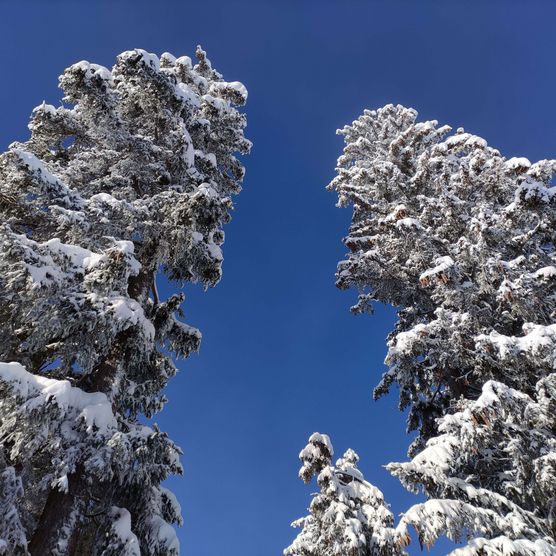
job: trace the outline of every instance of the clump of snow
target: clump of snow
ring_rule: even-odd
[[[242,102],[246,102],[248,96],[248,92],[245,86],[241,82],[236,81],[232,82],[216,82],[212,84],[211,89],[215,91],[215,93],[225,94],[227,90],[231,90],[238,95]]]
[[[111,524],[111,531],[119,544],[125,556],[140,556],[141,554],[139,541],[136,535],[132,532],[131,523],[131,515],[129,511],[124,508],[113,506],[110,511],[111,516],[113,520]]]
[[[309,443],[315,443],[313,444],[319,443],[325,445],[331,455],[333,455],[333,449],[332,444],[330,438],[327,434],[323,434],[316,432],[309,437]],[[301,459],[301,454],[300,457]]]
[[[453,457],[454,451],[458,449],[458,440],[455,436],[445,435],[439,438],[434,438],[429,441],[425,449],[421,451],[418,455],[414,457],[412,461],[404,464],[406,470],[410,470],[412,467],[416,469],[430,468],[439,471],[445,471],[449,470]]]
[[[467,546],[453,550],[448,556],[479,556],[483,554],[491,555],[509,555],[532,556],[546,556],[554,554],[554,547],[543,540],[539,539],[533,541],[526,539],[511,539],[505,536],[501,536],[490,539],[479,537],[470,540]]]
[[[180,100],[193,107],[200,107],[200,100],[198,95],[187,85],[185,83],[179,82],[176,86],[175,90],[176,92],[176,97]]]
[[[145,336],[148,341],[153,341],[155,336],[155,330],[154,326],[150,320],[146,318],[144,311],[141,305],[135,300],[125,296],[113,295],[107,298],[103,298],[95,293],[91,293],[86,296],[90,302],[98,306],[104,306],[106,312],[111,314],[114,319],[125,327],[130,326],[139,326],[142,330]]]
[[[487,335],[483,334],[476,337],[476,342],[479,349],[482,345],[486,344],[494,347],[502,359],[524,353],[534,356],[548,356],[548,357],[554,368],[556,368],[556,324],[548,325],[539,325],[530,323],[526,323],[523,327],[525,335],[521,337],[509,336],[501,334],[496,331],[492,331]]]
[[[188,69],[192,69],[193,66],[191,58],[188,56],[180,56],[182,57],[178,57],[175,61],[176,65],[180,65],[183,66]]]
[[[419,323],[411,329],[407,331],[398,333],[395,339],[395,343],[389,346],[389,352],[388,356],[391,357],[398,355],[406,355],[412,352],[416,343],[423,337],[428,335],[428,326],[423,323]]]
[[[445,275],[454,267],[455,263],[453,259],[449,256],[443,256],[435,259],[435,267],[426,271],[420,275],[419,280],[422,283],[428,283],[430,279]]]
[[[30,252],[34,252],[33,262],[23,263],[33,282],[37,286],[48,285],[51,281],[59,282],[71,272],[79,274],[84,274],[94,269],[103,261],[107,260],[107,253],[100,254],[76,245],[63,243],[59,238],[54,238],[43,243],[38,243],[22,234],[15,236]],[[134,256],[134,246],[133,242],[125,240],[114,241],[113,249],[119,251],[125,256],[129,266],[130,275],[137,275],[140,270],[141,266]],[[37,256],[41,251],[46,254]],[[60,259],[65,260],[63,264]]]
[[[160,70],[160,61],[157,55],[153,53],[150,53],[142,49],[136,49],[134,50],[126,51],[119,55],[118,59],[125,61],[131,58],[134,58],[138,53],[141,58],[141,62],[146,66],[158,71]]]
[[[218,194],[212,186],[205,182],[198,186],[196,191],[192,198],[194,198],[198,196],[202,196],[206,197],[210,199],[214,199],[218,198]]]
[[[537,201],[545,204],[549,203],[554,196],[556,191],[556,187],[548,187],[541,182],[530,179],[527,179],[516,188],[515,197],[515,204],[519,204],[525,202],[530,202]]]
[[[149,530],[149,542],[154,546],[162,548],[164,553],[171,554],[173,550],[178,555],[179,553],[180,544],[177,537],[176,532],[172,526],[158,516],[152,516],[147,522],[147,526]]]
[[[448,148],[462,148],[460,147],[485,149],[487,146],[487,142],[482,138],[462,131],[460,134],[459,132],[455,135],[453,135],[445,140],[444,143]],[[436,121],[430,122],[436,124]]]
[[[16,155],[25,167],[42,182],[55,191],[60,196],[59,201],[79,208],[83,208],[83,201],[76,193],[63,183],[47,169],[46,165],[33,154],[20,148],[12,148],[11,152]]]
[[[522,157],[514,157],[509,159],[505,163],[506,167],[510,170],[514,171],[519,170],[527,170],[531,167],[531,163],[528,158]]]
[[[160,56],[160,60],[168,63],[172,65],[176,64],[176,57],[169,52],[165,52]]]
[[[167,501],[170,505],[174,514],[181,517],[181,506],[177,498],[173,492],[163,486],[159,487],[161,492]]]
[[[84,60],[70,66],[70,69],[74,68],[83,71],[88,78],[99,78],[105,81],[112,81],[112,75],[110,71],[105,67],[98,64],[90,63]]]
[[[215,261],[221,261],[223,260],[223,256],[222,251],[219,245],[216,244],[212,241],[211,241],[207,243],[207,248],[210,255]]]
[[[34,403],[42,403],[53,402],[61,409],[67,413],[73,413],[77,422],[81,421],[85,423],[87,432],[97,432],[101,435],[110,436],[117,428],[117,422],[112,411],[112,406],[105,393],[88,393],[77,387],[72,386],[68,380],[57,380],[29,373],[20,363],[10,362],[12,363],[0,363],[0,380],[11,387],[16,396],[24,400],[35,399]]]
[[[196,150],[194,151],[195,157],[208,161],[215,169],[217,166],[217,161],[216,156],[212,153],[204,153],[204,152],[200,150]]]
[[[422,226],[419,220],[415,218],[407,217],[399,219],[396,223],[396,227],[401,228],[418,229],[422,228]]]
[[[209,94],[202,95],[202,100],[220,112],[223,112],[227,110],[229,106],[229,102],[223,99]]]
[[[556,276],[556,267],[552,266],[548,266],[537,270],[534,274],[535,277],[541,277],[545,279],[551,278],[555,276]]]
[[[52,115],[56,115],[57,111],[57,110],[54,106],[43,101],[43,103],[33,109],[33,113],[42,112],[46,114]]]

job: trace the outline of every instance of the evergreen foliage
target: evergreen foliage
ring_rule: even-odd
[[[0,554],[54,555],[177,555],[179,544],[172,525],[181,523],[180,509],[173,495],[160,485],[169,475],[182,472],[178,447],[155,426],[145,426],[143,417],[151,418],[166,402],[162,391],[176,370],[171,356],[186,357],[199,348],[201,333],[180,320],[182,294],[159,300],[155,277],[161,270],[176,283],[198,282],[209,288],[221,279],[223,229],[232,208],[231,195],[239,193],[244,170],[236,154],[247,154],[251,145],[243,136],[246,119],[235,107],[245,103],[248,93],[240,82],[227,82],[212,67],[204,51],[198,47],[196,65],[189,57],[157,56],[138,49],[120,54],[112,70],[83,61],[67,69],[60,78],[65,104],[57,108],[44,103],[32,112],[30,141],[13,144],[0,158],[0,320],[0,443],[0,486],[4,508],[0,520]]]
[[[340,206],[353,206],[353,219],[345,243],[350,253],[338,266],[337,286],[356,289],[360,296],[353,312],[371,311],[373,301],[395,305],[400,319],[388,339],[387,370],[375,391],[375,398],[385,394],[394,383],[400,390],[400,409],[409,409],[408,429],[418,434],[409,451],[412,461],[388,467],[413,492],[421,488],[430,500],[408,510],[397,529],[406,538],[409,524],[417,530],[422,543],[429,545],[444,533],[457,540],[471,538],[468,545],[452,554],[468,555],[556,554],[555,494],[554,485],[556,455],[554,410],[555,326],[556,305],[555,190],[551,185],[556,162],[548,160],[532,163],[524,158],[505,158],[481,138],[459,129],[453,134],[435,121],[417,122],[417,112],[400,106],[389,105],[377,111],[368,111],[341,131],[347,146],[338,161],[338,174],[328,187],[338,192]]]
[[[294,541],[283,553],[287,556],[388,556],[403,555],[396,532],[392,527],[393,517],[384,501],[383,494],[375,487],[366,481],[357,467],[358,456],[351,448],[332,466],[333,449],[328,435],[314,433],[299,456],[303,464],[298,476],[307,484],[316,475],[320,492],[314,496],[309,509],[309,515],[294,522],[291,526],[302,529]]]

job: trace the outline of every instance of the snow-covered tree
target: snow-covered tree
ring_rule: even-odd
[[[413,462],[389,466],[412,490],[421,484],[430,501],[409,511],[400,526],[412,524],[427,544],[445,532],[454,538],[480,535],[458,554],[553,554],[555,541],[553,481],[554,465],[554,421],[542,411],[551,397],[556,349],[554,322],[556,314],[555,189],[550,186],[556,162],[545,160],[531,164],[526,158],[505,158],[480,138],[458,129],[455,134],[435,121],[418,123],[416,111],[392,104],[376,111],[368,111],[342,131],[347,145],[338,162],[338,174],[329,187],[339,193],[339,206],[353,205],[353,220],[345,243],[350,252],[338,269],[338,287],[359,290],[355,312],[371,311],[373,300],[396,306],[400,320],[388,340],[387,371],[374,394],[381,397],[393,383],[399,387],[401,409],[409,408],[408,428],[419,433],[409,450]]]
[[[180,320],[182,293],[160,300],[155,281],[160,270],[177,283],[200,282],[206,287],[215,285],[221,277],[223,230],[232,208],[231,196],[239,192],[244,171],[236,155],[248,153],[251,144],[244,138],[245,116],[235,108],[245,103],[247,92],[240,82],[227,82],[212,67],[203,50],[197,48],[195,65],[189,57],[157,56],[138,49],[120,54],[112,70],[83,61],[68,68],[59,79],[66,104],[56,108],[44,103],[32,111],[30,141],[14,144],[0,158],[0,317],[3,324],[0,334],[0,479],[4,511],[0,517],[0,553],[43,555],[119,554],[176,555],[180,547],[171,523],[180,523],[180,509],[174,496],[160,485],[171,474],[180,473],[179,448],[155,426],[142,425],[142,417],[151,418],[166,403],[162,390],[176,371],[171,356],[186,357],[199,348],[200,332]]]
[[[405,554],[400,547],[402,543],[396,532],[392,527],[393,517],[384,500],[382,492],[366,481],[357,467],[359,457],[351,448],[332,466],[333,449],[329,437],[319,433],[313,433],[309,439],[309,443],[300,453],[299,457],[303,464],[298,475],[307,484],[316,476],[320,492],[313,497],[309,510],[309,515],[294,522],[291,526],[302,529],[296,539],[283,553],[287,556],[391,556]]]

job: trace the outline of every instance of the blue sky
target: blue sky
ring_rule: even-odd
[[[66,66],[83,59],[110,66],[119,52],[136,47],[154,52],[192,55],[198,42],[206,49],[215,67],[231,80],[241,80],[249,89],[247,134],[255,146],[246,161],[247,171],[244,190],[237,199],[233,222],[227,227],[223,281],[205,294],[198,287],[188,287],[185,308],[188,323],[200,327],[204,336],[201,353],[180,364],[181,371],[168,390],[169,403],[158,421],[184,449],[185,477],[170,481],[183,506],[185,525],[180,531],[184,556],[256,556],[278,554],[294,537],[288,523],[305,513],[311,490],[297,479],[298,453],[313,430],[330,434],[339,456],[348,446],[358,451],[366,478],[383,489],[396,515],[416,500],[380,467],[392,460],[402,460],[409,441],[404,432],[404,417],[396,409],[396,395],[372,403],[371,391],[382,371],[386,336],[396,319],[392,309],[380,308],[373,317],[353,317],[348,310],[356,295],[334,288],[335,265],[345,252],[340,241],[349,223],[350,211],[336,209],[334,195],[325,191],[343,144],[334,131],[359,115],[362,110],[393,102],[416,107],[423,119],[436,119],[481,135],[508,156],[526,156],[532,160],[553,157],[556,122],[554,55],[556,5],[553,1],[301,0],[214,0],[210,2],[168,1],[0,1],[1,148],[27,137],[26,126],[31,109],[45,99],[55,105],[60,98],[56,78]],[[449,543],[440,543],[429,554],[446,554]]]

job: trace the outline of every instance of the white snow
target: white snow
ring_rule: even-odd
[[[209,253],[212,258],[217,261],[222,261],[223,259],[223,255],[220,246],[217,245],[213,242],[211,241],[206,244]]]
[[[153,53],[150,53],[142,49],[136,49],[134,50],[126,51],[119,55],[118,58],[124,60],[134,57],[138,54],[142,55],[141,56],[141,60],[145,66],[150,67],[158,72],[160,69],[160,61],[157,55]]]
[[[448,148],[461,147],[474,148],[478,148],[483,149],[487,147],[487,143],[483,138],[467,133],[463,132],[451,136],[446,139],[444,143]]]
[[[175,89],[177,98],[183,101],[187,104],[194,107],[200,107],[200,98],[187,84],[180,82],[176,85]]]
[[[85,72],[88,78],[97,77],[103,80],[108,81],[112,81],[112,75],[110,71],[106,67],[83,60],[77,63],[72,65],[70,69],[73,68],[77,68]]]
[[[479,349],[482,343],[487,343],[494,346],[502,359],[514,355],[521,353],[527,353],[531,355],[548,356],[553,364],[553,368],[556,368],[556,324],[550,325],[539,325],[531,323],[526,323],[523,327],[525,335],[520,337],[502,335],[496,331],[492,331],[487,335],[480,335],[476,337],[476,342]]]
[[[200,196],[204,196],[208,198],[212,198],[213,199],[218,197],[218,194],[213,187],[209,184],[205,182],[201,184],[200,184],[197,189],[193,197]]]
[[[207,94],[206,94],[201,97],[203,101],[204,101],[220,112],[227,110],[229,106],[229,101]]]
[[[87,297],[93,304],[105,306],[105,310],[111,314],[115,320],[127,325],[134,326],[140,326],[145,336],[148,341],[153,341],[155,336],[155,330],[154,326],[150,320],[146,318],[144,311],[140,304],[136,301],[128,297],[113,295],[107,298],[102,298],[94,293],[90,293]]]
[[[43,103],[33,109],[33,113],[40,111],[50,115],[54,115],[57,113],[57,109],[54,106],[43,101]]]
[[[398,333],[395,338],[395,344],[389,346],[389,356],[399,355],[398,354],[404,355],[411,353],[414,347],[415,343],[419,341],[424,336],[428,335],[428,326],[423,323],[419,323],[411,329],[407,331]]]
[[[434,277],[451,269],[455,264],[454,260],[449,256],[443,256],[435,259],[435,267],[424,272],[419,278],[420,281],[425,281],[429,278]]]
[[[175,61],[176,65],[181,65],[189,69],[193,69],[191,68],[193,67],[191,58],[188,56],[180,56],[182,57],[178,57]]]
[[[63,183],[47,169],[44,163],[33,154],[22,149],[12,147],[11,152],[16,155],[32,174],[36,175],[41,181],[51,186],[62,196],[61,200],[67,203],[71,203],[79,208],[83,208],[83,200],[73,191],[69,187]]]
[[[96,266],[103,257],[99,254],[75,245],[62,243],[60,239],[54,238],[42,244],[44,246],[49,250],[59,255],[63,255],[69,259],[74,267],[79,267],[86,271]]]
[[[160,57],[161,60],[165,60],[170,62],[171,64],[175,64],[176,62],[176,57],[170,53],[168,52],[164,52]]]
[[[556,192],[556,187],[547,187],[541,182],[529,179],[520,184],[516,189],[514,203],[519,204],[522,200],[529,201],[538,200],[544,203],[549,203]]]
[[[556,267],[552,266],[549,266],[538,269],[534,274],[535,277],[543,277],[541,278],[547,279],[556,276]]]
[[[137,536],[132,532],[131,523],[131,514],[127,509],[113,506],[110,513],[114,520],[111,525],[111,531],[117,538],[123,547],[125,556],[141,556],[140,545]]]
[[[328,435],[315,432],[309,438],[309,443],[320,443],[324,444],[327,448],[330,454],[333,455],[333,449],[331,441]]]
[[[511,170],[523,169],[526,170],[531,167],[531,163],[528,158],[522,157],[515,157],[508,159],[505,163],[506,167]]]
[[[108,436],[117,430],[117,423],[112,411],[112,406],[105,393],[88,393],[74,386],[67,380],[57,380],[29,373],[20,363],[10,362],[12,363],[0,363],[0,380],[10,385],[18,397],[27,400],[35,397],[34,403],[44,403],[52,401],[67,413],[74,413],[76,421],[84,421],[88,432],[92,432],[98,429],[98,434]]]
[[[440,437],[435,437],[428,442],[426,448],[405,465],[417,468],[425,468],[429,467],[438,471],[445,471],[449,470],[453,459],[454,450],[458,449],[458,440],[455,436],[447,435],[443,435]]]
[[[218,93],[226,89],[231,89],[238,93],[242,98],[244,102],[248,99],[248,92],[245,86],[241,82],[235,81],[233,82],[216,82],[211,85],[211,89]]]
[[[526,539],[519,539],[513,540],[504,536],[500,536],[492,539],[478,537],[470,540],[467,546],[453,550],[448,556],[479,556],[483,554],[495,556],[513,555],[528,556],[546,556],[555,555],[554,547],[542,540],[537,540],[533,541]]]
[[[410,228],[418,229],[422,228],[422,226],[419,220],[415,218],[407,217],[406,217],[398,220],[397,219],[396,226],[398,228]]]
[[[181,506],[177,498],[173,492],[166,488],[161,486],[159,488],[161,492],[168,501],[172,507],[174,513],[179,516],[181,515]]]
[[[152,516],[147,522],[147,526],[150,530],[150,541],[155,546],[162,548],[165,551],[159,553],[169,553],[173,550],[179,553],[180,544],[175,531],[174,528],[165,521],[160,516]]]
[[[83,274],[92,270],[102,261],[106,260],[106,254],[100,254],[73,244],[65,244],[58,238],[54,238],[43,243],[38,243],[21,234],[16,236],[22,244],[34,252],[46,251],[47,254],[39,256],[35,264],[23,263],[29,273],[33,282],[38,286],[47,284],[51,281],[59,281],[68,273],[63,271],[60,265],[55,262],[54,257],[64,258],[72,266],[68,270],[79,274]],[[130,274],[137,275],[141,267],[140,263],[134,258],[134,246],[133,242],[125,240],[114,241],[114,247],[126,256],[129,266]]]

